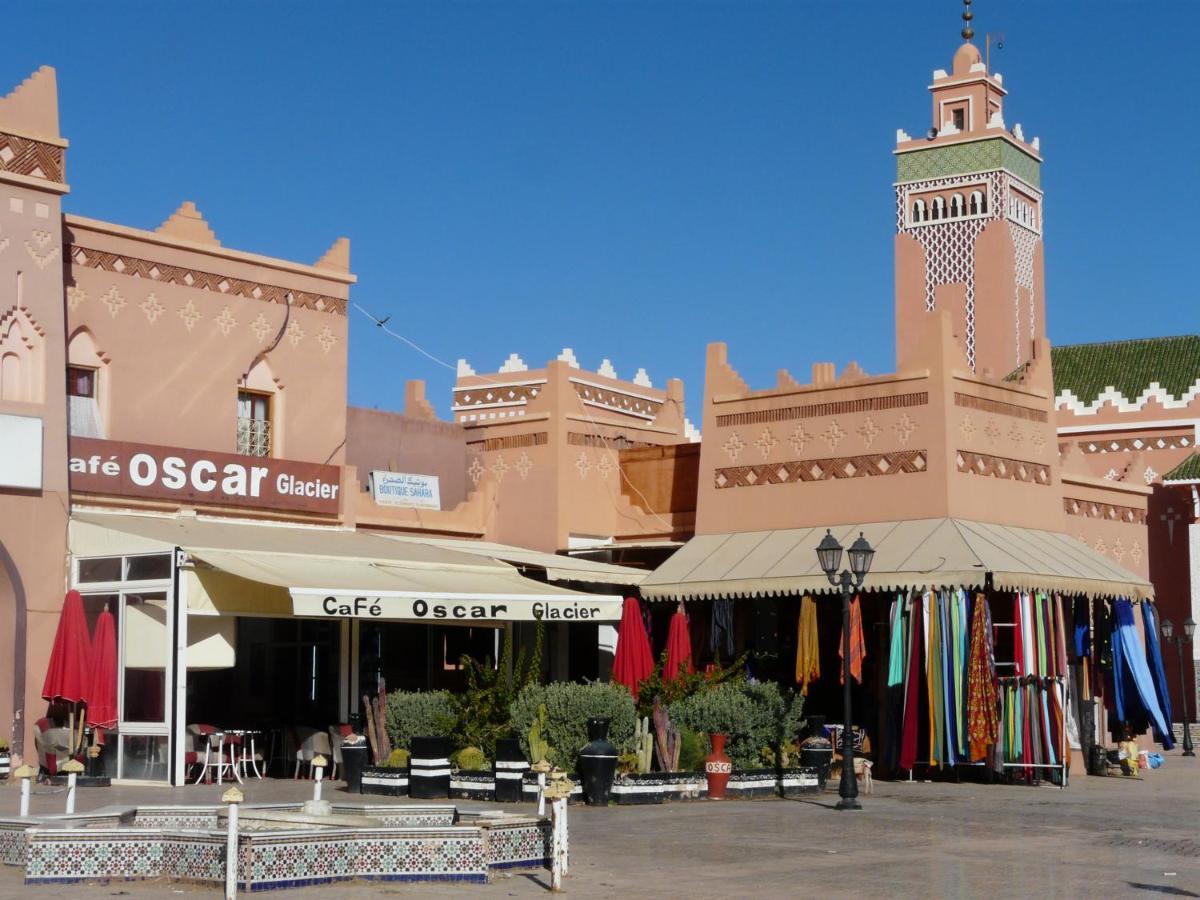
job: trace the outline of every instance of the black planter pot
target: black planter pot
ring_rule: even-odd
[[[343,775],[346,785],[346,791],[352,793],[362,793],[362,775],[367,762],[369,750],[367,744],[363,743],[355,745],[342,744]]]
[[[409,789],[409,795],[414,798],[423,799],[448,799],[450,784],[449,741],[443,737],[413,737],[411,747]]]
[[[609,801],[617,763],[617,749],[608,739],[610,719],[601,717],[588,719],[587,726],[589,742],[580,753],[578,766],[582,781],[582,785],[586,803],[592,806],[607,806]]]
[[[495,800],[499,802],[519,802],[522,798],[522,779],[530,767],[521,750],[520,741],[515,738],[497,740],[494,766]]]

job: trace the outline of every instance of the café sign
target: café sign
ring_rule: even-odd
[[[491,594],[487,595],[438,593],[392,592],[355,593],[350,591],[298,588],[290,588],[294,615],[323,618],[351,618],[461,624],[503,621],[540,621],[562,623],[620,621],[622,609],[622,597],[602,595],[558,598],[541,595]]]
[[[370,482],[373,499],[377,504],[391,506],[441,510],[439,480],[437,476],[394,472],[374,469],[370,474]]]
[[[340,468],[336,466],[216,452],[77,437],[70,438],[69,481],[72,492],[162,500],[336,515],[339,510]]]

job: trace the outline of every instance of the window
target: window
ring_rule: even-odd
[[[935,197],[932,203],[932,218],[935,220],[939,220],[945,217],[945,200],[941,197]]]
[[[918,199],[913,203],[912,212],[912,222],[917,223],[924,221],[926,217],[926,206],[924,200]]]
[[[263,457],[270,456],[271,450],[270,396],[248,391],[238,391],[237,452],[244,455]]]
[[[952,110],[952,119],[955,129],[961,131],[965,129],[965,110],[960,107]]]
[[[970,196],[970,215],[979,215],[986,212],[986,205],[981,191],[973,191]]]
[[[959,217],[963,215],[965,211],[964,206],[964,199],[962,195],[957,193],[952,196],[950,208],[950,215],[953,217]]]
[[[67,366],[67,396],[96,399],[96,370],[79,366]]]

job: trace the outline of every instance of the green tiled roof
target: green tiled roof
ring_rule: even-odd
[[[1163,482],[1182,481],[1200,481],[1200,453],[1192,453],[1188,458],[1163,476]]]
[[[1051,348],[1055,395],[1069,389],[1084,404],[1094,402],[1102,391],[1111,386],[1132,402],[1154,381],[1173,397],[1178,398],[1200,380],[1200,335],[1180,335],[1176,336],[1100,343],[1057,346]]]

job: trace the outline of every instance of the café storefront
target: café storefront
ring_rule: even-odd
[[[229,514],[117,509],[112,502],[88,504],[87,497],[214,499],[223,505],[314,512],[338,509],[338,468],[87,440],[72,445],[72,488],[77,491],[70,524],[70,585],[81,592],[90,621],[107,607],[116,617],[119,721],[105,741],[104,768],[114,779],[183,782],[188,776],[189,724],[258,731],[262,759],[277,772],[291,774],[289,736],[299,727],[321,730],[348,721],[382,676],[389,688],[425,689],[454,686],[461,655],[495,658],[505,629],[531,629],[539,623],[594,631],[620,619],[620,593],[585,593],[560,586],[562,581],[595,583],[621,574],[552,570],[560,558],[549,555],[540,581],[485,553],[452,550],[453,542],[425,543],[418,538],[398,539],[346,529],[337,520],[282,523]]]

